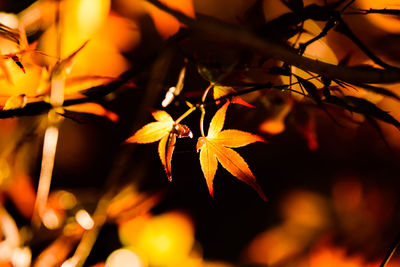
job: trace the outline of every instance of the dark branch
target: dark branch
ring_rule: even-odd
[[[164,5],[156,0],[146,0],[160,9],[174,16],[181,22],[193,30],[202,33],[210,39],[215,38],[222,39],[257,51],[264,56],[273,57],[289,64],[311,72],[317,73],[331,79],[338,79],[352,83],[391,83],[400,82],[400,69],[396,68],[386,70],[373,68],[369,69],[363,69],[352,67],[338,66],[301,56],[292,51],[286,47],[258,37],[248,31],[214,19],[201,17],[195,20],[179,12]]]

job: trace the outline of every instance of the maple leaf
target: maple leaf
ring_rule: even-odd
[[[84,103],[82,104],[78,104],[70,106],[66,108],[64,108],[64,110],[76,112],[80,113],[84,113],[91,114],[103,117],[105,117],[111,121],[116,123],[119,119],[118,115],[113,112],[109,110],[108,110],[99,104],[95,103]]]
[[[216,113],[212,119],[209,127],[207,136],[199,137],[196,147],[198,152],[200,149],[200,164],[211,196],[213,196],[213,182],[219,161],[222,166],[235,177],[253,187],[263,200],[267,200],[245,160],[235,151],[230,148],[238,148],[256,142],[266,142],[262,137],[243,131],[230,129],[221,131],[224,125],[225,117],[229,102],[226,102]]]
[[[172,118],[167,112],[158,110],[151,113],[156,121],[157,122],[152,122],[144,126],[140,129],[132,136],[125,141],[131,143],[138,143],[142,144],[155,142],[159,141],[158,151],[161,162],[163,165],[167,175],[169,181],[172,181],[171,164],[172,156],[175,146],[176,141],[176,137],[180,138],[185,137],[192,137],[192,133],[187,126],[176,123]]]
[[[229,94],[235,93],[236,92],[233,88],[229,86],[225,86],[215,85],[213,88],[213,96],[215,100],[216,100]],[[256,107],[252,105],[243,100],[241,97],[237,96],[234,96],[230,98],[230,102],[252,108]],[[220,101],[215,102],[218,104],[219,102]]]
[[[27,98],[25,94],[21,94],[19,95],[14,95],[8,98],[3,108],[3,110],[9,110],[22,108],[26,105],[27,101]]]

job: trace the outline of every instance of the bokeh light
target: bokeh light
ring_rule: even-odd
[[[170,212],[157,216],[146,216],[132,219],[132,220],[122,223],[119,230],[120,239],[125,246],[131,246],[141,252],[148,260],[149,264],[153,265],[168,264],[168,266],[173,266],[186,258],[192,249],[194,242],[194,228],[191,220],[186,214],[179,212]]]
[[[137,254],[132,251],[128,249],[118,249],[111,253],[107,259],[106,264],[105,262],[105,267],[144,267],[146,266]]]

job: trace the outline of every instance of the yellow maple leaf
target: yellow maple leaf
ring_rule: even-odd
[[[262,137],[247,132],[236,130],[222,130],[224,124],[226,112],[229,104],[229,102],[227,102],[218,110],[212,119],[209,128],[207,136],[200,137],[197,143],[197,150],[200,151],[200,160],[201,168],[205,177],[210,194],[213,196],[213,182],[219,161],[222,166],[235,177],[253,187],[263,200],[267,199],[257,182],[249,167],[243,158],[235,151],[232,148],[242,147],[255,142],[266,142]]]
[[[20,94],[22,95],[15,95],[8,98],[3,108],[3,110],[9,110],[24,108],[27,102],[27,98],[25,94]]]
[[[190,130],[187,126],[176,123],[168,113],[164,111],[155,111],[151,113],[156,121],[157,122],[152,122],[144,126],[140,129],[132,136],[125,141],[131,143],[138,143],[142,144],[155,142],[159,141],[158,151],[160,159],[165,169],[167,176],[170,181],[172,180],[171,165],[172,156],[175,146],[176,141],[176,137],[192,137],[192,134]]]

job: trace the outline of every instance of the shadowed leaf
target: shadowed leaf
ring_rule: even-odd
[[[218,100],[216,102],[218,105],[220,101],[217,99],[219,99],[228,95],[232,94],[236,92],[232,87],[228,86],[223,86],[215,85],[213,88],[213,95],[215,100]],[[254,108],[254,106],[248,103],[238,96],[232,96],[234,97],[230,97],[230,102],[248,107]]]
[[[317,104],[322,105],[323,105],[317,88],[313,83],[300,77],[300,76],[293,74],[296,78],[302,87],[306,90],[308,94]]]
[[[349,104],[354,107],[354,111],[365,115],[373,117],[391,124],[399,128],[400,128],[400,123],[393,117],[387,112],[381,109],[374,104],[364,99],[351,96],[346,96],[345,99],[346,99],[350,102]]]
[[[308,96],[310,96],[323,111],[328,115],[330,119],[340,126],[343,127],[329,112],[325,106],[323,102],[316,86],[316,85],[309,81],[302,78],[297,75],[293,74],[296,78],[300,84],[307,92]]]
[[[167,135],[166,135],[160,140],[159,144],[158,151],[160,158],[161,161],[163,165],[169,181],[172,181],[171,163],[173,151],[174,151],[176,140],[176,134],[175,134],[171,132]]]
[[[355,84],[355,85],[360,87],[368,91],[378,94],[394,98],[398,100],[400,100],[400,97],[394,93],[389,90],[385,88],[374,86],[366,84]]]

